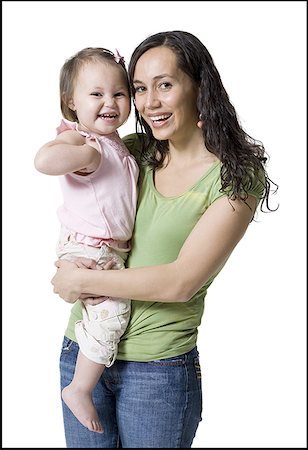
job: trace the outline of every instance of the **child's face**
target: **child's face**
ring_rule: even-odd
[[[111,134],[127,120],[130,112],[130,102],[127,84],[121,68],[113,64],[96,61],[83,64],[76,80],[73,96],[69,103],[69,107],[76,112],[80,125],[80,129],[101,135]]]

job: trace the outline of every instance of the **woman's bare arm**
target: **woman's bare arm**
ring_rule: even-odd
[[[67,130],[58,135],[55,140],[48,142],[40,148],[35,157],[34,164],[36,169],[41,172],[48,175],[62,175],[78,171],[93,172],[98,167],[100,160],[100,154],[97,149],[97,145],[95,141],[91,141],[80,135],[77,131],[71,130]]]
[[[229,201],[225,195],[214,202],[203,215],[186,240],[176,260],[172,263],[148,267],[103,271],[79,269],[64,261],[57,262],[58,270],[52,281],[54,288],[54,292],[59,294],[65,301],[74,302],[82,294],[129,298],[136,300],[166,302],[184,302],[189,300],[219,269],[231,253],[244,234],[251,220],[255,209],[256,201],[253,196],[249,196],[247,201],[251,209],[241,200]]]

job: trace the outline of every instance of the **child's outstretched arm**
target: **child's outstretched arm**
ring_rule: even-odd
[[[48,175],[63,175],[68,173],[80,171],[85,174],[95,171],[99,165],[101,157],[95,141],[91,141],[82,136],[77,132],[73,130],[67,130],[58,135],[55,140],[49,142],[42,146],[37,153],[34,160],[34,164],[36,169],[41,172]]]

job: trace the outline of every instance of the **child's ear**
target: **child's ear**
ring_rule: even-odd
[[[70,99],[68,103],[68,106],[71,110],[76,111],[75,105],[74,104],[73,99]]]

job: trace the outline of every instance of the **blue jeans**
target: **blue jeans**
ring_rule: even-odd
[[[104,433],[100,434],[90,431],[79,422],[63,402],[63,415],[67,448],[190,448],[201,418],[202,405],[201,374],[197,349],[195,348],[189,352],[176,357],[148,362],[129,362],[118,360],[109,368],[105,368],[102,376],[93,393],[93,400],[104,428]],[[79,349],[78,344],[64,336],[60,361],[61,383],[61,390],[70,383],[73,377],[77,355]]]

